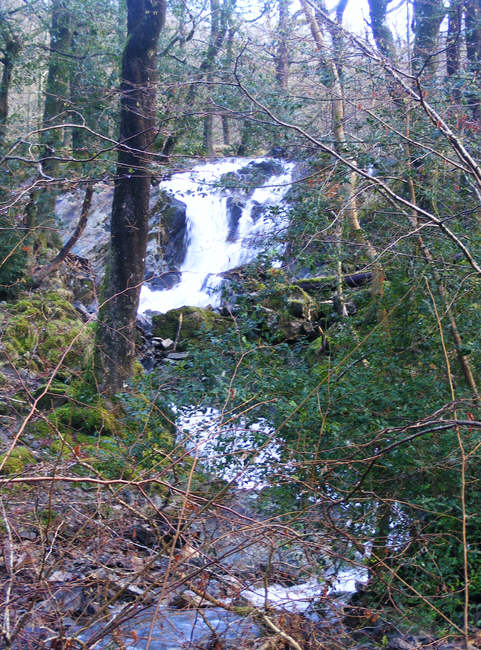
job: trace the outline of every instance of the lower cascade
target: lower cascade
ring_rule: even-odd
[[[178,173],[160,184],[159,190],[167,193],[177,202],[185,205],[185,231],[182,235],[179,247],[184,258],[180,264],[164,267],[159,274],[148,274],[141,291],[139,310],[140,315],[146,311],[165,312],[183,306],[204,307],[210,305],[215,307],[220,305],[220,288],[223,273],[250,262],[264,249],[267,238],[287,225],[287,209],[283,202],[290,186],[295,164],[271,158],[244,159],[240,158],[229,158],[196,166],[190,171]],[[176,274],[177,285],[165,288],[164,278]]]
[[[243,527],[247,521],[262,531],[262,520],[257,510],[257,498],[266,484],[266,472],[274,459],[280,461],[280,451],[273,427],[263,418],[251,424],[241,418],[231,425],[225,423],[224,413],[214,408],[178,408],[170,403],[177,430],[177,441],[213,479],[217,477],[232,484],[227,511],[215,508],[190,529],[200,548],[208,544],[216,558],[216,565],[201,594],[181,585],[174,594],[146,607],[120,604],[109,609],[109,624],[118,622],[123,636],[132,640],[127,647],[134,650],[220,647],[209,644],[213,638],[222,639],[223,647],[254,647],[263,636],[262,619],[255,612],[273,612],[275,616],[298,616],[303,625],[321,629],[323,625],[338,625],[342,618],[343,605],[367,580],[368,575],[361,555],[352,567],[330,557],[330,550],[319,544],[319,567],[316,573],[307,569],[314,563],[301,542],[275,545],[269,538]],[[222,306],[222,283],[230,274],[266,252],[272,265],[276,265],[283,249],[276,236],[289,226],[287,195],[293,181],[296,163],[267,158],[228,158],[197,165],[190,170],[176,173],[152,189],[150,230],[146,259],[146,273],[140,296],[139,315],[160,315],[183,307],[200,308]],[[105,257],[100,254],[109,238],[106,220],[112,198],[112,188],[107,185],[95,189],[90,224],[74,252],[89,258],[98,278],[102,276]],[[60,197],[57,204],[58,215],[64,224],[69,224],[78,212],[82,196],[73,194]],[[104,624],[98,623],[78,637],[86,642],[96,633],[104,637],[94,647],[108,649],[115,640],[113,635],[101,635]],[[169,361],[174,363],[188,356],[189,352],[177,351],[174,331],[167,336],[156,335],[162,344],[170,341]],[[176,550],[175,562],[187,549],[194,574],[203,555],[188,544]],[[135,529],[135,540],[143,540],[143,528]],[[257,448],[255,460],[245,461],[251,451]],[[271,570],[268,583],[259,579]],[[215,318],[226,320],[219,314],[206,310]],[[132,585],[132,593],[139,595],[138,585]],[[284,470],[287,474],[295,469],[286,465]],[[159,571],[166,567],[161,557]]]

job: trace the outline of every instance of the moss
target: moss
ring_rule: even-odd
[[[69,455],[70,452],[69,445],[71,446],[75,444],[72,436],[66,433],[67,434],[63,434],[63,440],[59,438],[55,440],[49,445],[49,449],[51,453],[57,456],[61,454],[64,455]]]
[[[14,448],[4,466],[1,473],[6,475],[19,474],[24,470],[27,465],[35,463],[35,459],[30,449],[24,446],[18,446]],[[0,457],[0,464],[5,459],[6,454],[2,454]]]
[[[67,400],[70,389],[70,386],[60,381],[53,381],[49,387],[45,395],[42,396],[37,405],[40,410],[52,409],[59,406]],[[33,396],[35,398],[39,397],[45,390],[47,385],[43,384],[34,391]]]
[[[230,321],[211,309],[205,309],[194,307],[182,307],[182,308],[171,310],[165,314],[154,315],[153,320],[153,335],[165,339],[176,340],[179,331],[179,342],[178,349],[182,349],[183,345],[187,342],[200,342],[202,338],[202,332],[209,332],[222,334],[226,332],[230,326]]]
[[[1,372],[0,373],[0,386],[4,386],[6,384],[7,380],[6,376]]]
[[[133,369],[132,367],[133,372],[132,376],[134,380],[142,377],[142,376],[145,372],[144,368],[138,359],[135,359],[133,363]]]
[[[79,318],[77,313],[67,299],[70,294],[60,290],[56,292],[51,291],[41,294],[25,294],[14,304],[8,306],[3,321],[3,332],[2,347],[5,354],[17,367],[28,368],[34,371],[47,371],[56,365],[69,345],[74,342],[65,359],[65,363],[72,367],[81,368],[92,341],[91,328],[85,326]]]
[[[54,425],[63,433],[66,431],[82,433],[91,436],[96,436],[100,434],[109,435],[114,435],[117,431],[117,419],[115,413],[105,407],[100,400],[95,404],[84,406],[66,404],[56,409],[48,416],[48,420]]]

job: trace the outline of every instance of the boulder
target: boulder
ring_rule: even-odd
[[[177,350],[183,350],[188,342],[200,341],[204,332],[215,333],[225,333],[230,326],[230,322],[228,318],[222,316],[218,313],[211,309],[206,309],[195,307],[182,307],[170,311],[164,314],[157,314],[153,316],[152,330],[154,336],[175,341],[178,339]]]
[[[283,173],[284,169],[282,162],[274,159],[267,159],[259,161],[252,161],[237,171],[225,173],[221,178],[219,182],[229,188],[229,194],[233,194],[244,198],[252,195],[256,188],[260,187],[275,175],[279,175]]]

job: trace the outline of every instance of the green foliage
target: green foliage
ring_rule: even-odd
[[[463,560],[461,534],[460,449],[454,428],[409,438],[409,425],[439,412],[438,417],[452,417],[445,359],[431,296],[425,289],[428,282],[439,311],[443,312],[437,279],[407,238],[399,241],[395,254],[384,256],[382,291],[371,286],[343,289],[353,315],[343,320],[326,300],[333,297],[336,285],[331,266],[337,254],[317,235],[330,220],[316,187],[303,187],[292,215],[289,253],[299,266],[317,274],[320,282],[298,284],[285,273],[270,273],[259,265],[231,287],[230,300],[234,300],[235,328],[217,332],[206,330],[191,340],[188,358],[176,367],[161,369],[157,381],[171,384],[170,398],[179,406],[196,404],[220,409],[243,430],[255,421],[267,424],[250,437],[251,446],[261,448],[272,434],[279,456],[264,457],[258,468],[264,468],[266,486],[259,500],[277,515],[291,509],[312,509],[312,503],[340,502],[331,506],[337,522],[336,537],[340,545],[339,531],[345,531],[344,552],[349,553],[349,539],[356,538],[372,543],[373,553],[381,553],[385,564],[372,561],[369,603],[396,604],[400,612],[409,607],[411,623],[424,627],[438,624],[442,621],[385,567],[390,567],[459,625],[463,606]],[[449,294],[456,296],[452,308],[474,371],[479,374],[481,358],[478,342],[479,279],[465,276],[465,261],[459,260],[456,268],[440,262],[454,256],[452,244],[429,233],[424,234]],[[470,461],[467,468],[471,590],[473,623],[481,596],[476,576],[481,572],[478,515],[481,492],[477,475],[479,434],[477,429],[469,432]],[[441,317],[458,399],[470,400],[471,395],[458,362],[450,326],[443,313]],[[216,451],[226,466],[242,467],[231,422],[217,437]],[[368,236],[394,238],[396,229],[374,210],[367,221]],[[363,268],[366,259],[361,240],[354,239],[344,266],[349,273]],[[284,318],[310,320],[314,331],[299,330],[296,337],[287,338],[281,327]],[[458,417],[465,418],[472,405],[458,407]],[[439,191],[445,203],[454,199],[444,187]],[[476,252],[480,243],[474,231],[469,242]],[[464,277],[463,293],[454,294],[460,277]],[[387,524],[380,523],[387,506]]]

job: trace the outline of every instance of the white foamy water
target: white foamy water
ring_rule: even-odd
[[[192,453],[200,458],[205,468],[227,481],[234,481],[239,488],[260,490],[266,485],[265,475],[267,466],[280,459],[280,448],[274,434],[274,429],[264,420],[247,425],[242,418],[226,425],[222,423],[225,419],[219,410],[212,408],[198,410],[194,407],[185,409],[178,413],[176,424],[179,431],[184,432],[178,437]]]
[[[186,209],[188,246],[185,259],[180,270],[182,274],[180,283],[171,289],[151,289],[146,283],[142,288],[140,297],[139,314],[149,310],[161,312],[184,306],[220,306],[219,289],[222,279],[219,274],[250,262],[262,251],[266,238],[277,230],[287,225],[286,211],[280,207],[292,180],[294,164],[276,161],[277,165],[282,165],[282,173],[273,175],[251,193],[245,201],[237,202],[241,210],[235,238],[229,237],[229,224],[228,198],[237,195],[217,185],[224,174],[241,170],[250,164],[266,162],[270,159],[237,159],[220,160],[200,165],[187,172],[175,174],[168,180],[161,183],[160,189],[168,192],[187,205]]]

